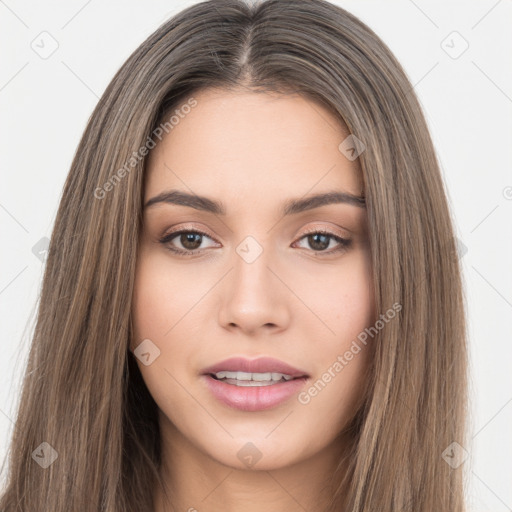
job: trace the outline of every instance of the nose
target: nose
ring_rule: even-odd
[[[238,254],[234,254],[233,267],[226,278],[220,291],[221,296],[218,317],[219,324],[227,330],[239,330],[248,335],[256,335],[259,331],[268,332],[278,332],[287,328],[290,322],[290,294],[283,282],[276,275],[280,274],[276,261],[271,258],[269,251],[264,250],[255,261],[249,262]]]

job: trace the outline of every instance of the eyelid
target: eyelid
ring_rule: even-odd
[[[203,235],[207,236],[216,242],[220,243],[208,230],[191,225],[180,226],[174,229],[167,231],[161,236],[159,238],[161,239],[169,237],[174,234],[183,232],[184,231],[196,232]],[[351,235],[346,235],[342,233],[333,232],[334,228],[327,228],[323,225],[311,227],[299,232],[296,236],[294,242],[309,234],[320,232],[334,236],[337,236],[341,238],[347,238]],[[350,232],[347,228],[345,231]]]
[[[314,226],[308,228],[295,237],[292,246],[311,234],[324,234],[337,242],[338,248],[325,251],[307,251],[323,256],[327,256],[338,252],[344,248],[348,248],[352,243],[352,238],[335,232],[334,228],[327,228],[324,226]],[[162,245],[169,245],[173,238],[178,235],[184,233],[194,233],[202,235],[210,239],[219,244],[215,237],[210,234],[207,230],[188,225],[183,226],[181,225],[164,233],[158,240]],[[189,256],[199,255],[212,247],[191,250],[183,249],[176,247],[168,248],[169,250],[180,255]]]
[[[184,232],[196,232],[203,235],[207,236],[213,240],[218,242],[214,236],[207,230],[203,228],[199,228],[193,225],[180,225],[180,226],[173,228],[169,231],[165,231],[163,235],[159,238],[166,238],[174,234]]]
[[[337,245],[329,250],[316,251],[305,249],[307,253],[310,253],[315,256],[325,257],[326,258],[344,252],[353,245],[353,241],[351,237],[346,237],[335,233],[331,230],[323,228],[315,228],[304,232],[293,242],[292,246],[299,243],[310,235],[313,234],[319,234],[324,235],[335,241]]]
[[[334,237],[338,237],[344,239],[350,239],[353,233],[347,229],[343,230],[347,233],[340,232],[340,228],[338,226],[326,227],[324,223],[323,225],[316,225],[309,227],[302,231],[297,236],[296,240],[299,240],[303,237],[307,235],[320,232]]]

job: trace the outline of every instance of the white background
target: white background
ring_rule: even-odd
[[[336,2],[368,24],[390,47],[404,67],[423,106],[441,162],[459,239],[468,251],[461,257],[465,277],[470,337],[472,407],[470,457],[463,465],[467,475],[470,511],[512,511],[512,383],[510,365],[512,358],[512,235],[511,231],[512,195],[511,155],[512,137],[512,39],[510,35],[512,4],[510,0],[450,1],[402,0],[386,1],[340,0]],[[151,2],[79,0],[65,2],[0,0],[2,64],[0,68],[1,154],[0,222],[3,230],[0,269],[1,354],[0,361],[0,462],[4,460],[16,410],[20,380],[26,358],[43,269],[42,263],[31,250],[44,236],[49,239],[63,185],[87,119],[111,78],[134,49],[169,17],[194,1],[155,1]],[[30,46],[58,44],[56,51],[44,60]],[[451,32],[457,31],[470,45],[457,59],[452,57],[462,49],[463,41]]]

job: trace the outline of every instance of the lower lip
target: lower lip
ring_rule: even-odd
[[[299,378],[266,386],[237,386],[220,381],[208,375],[203,375],[209,389],[217,399],[226,405],[233,408],[244,411],[259,411],[273,408],[284,402],[299,391],[304,385],[306,381],[306,377]]]

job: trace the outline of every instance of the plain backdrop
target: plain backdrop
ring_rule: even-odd
[[[402,0],[391,1],[337,0],[337,4],[359,17],[383,39],[404,67],[422,104],[439,156],[460,243],[466,293],[471,357],[471,438],[464,470],[467,476],[469,510],[477,512],[503,512],[512,510],[512,325],[512,234],[511,230],[512,196],[511,150],[512,134],[512,40],[510,36],[511,0],[450,1]],[[66,2],[1,0],[0,4],[2,64],[0,68],[0,147],[1,163],[0,216],[2,239],[0,286],[1,336],[0,380],[0,461],[4,461],[18,403],[20,381],[27,356],[33,319],[42,277],[45,239],[50,237],[63,185],[74,153],[89,116],[113,75],[139,44],[170,16],[196,1],[122,1],[74,0]]]

